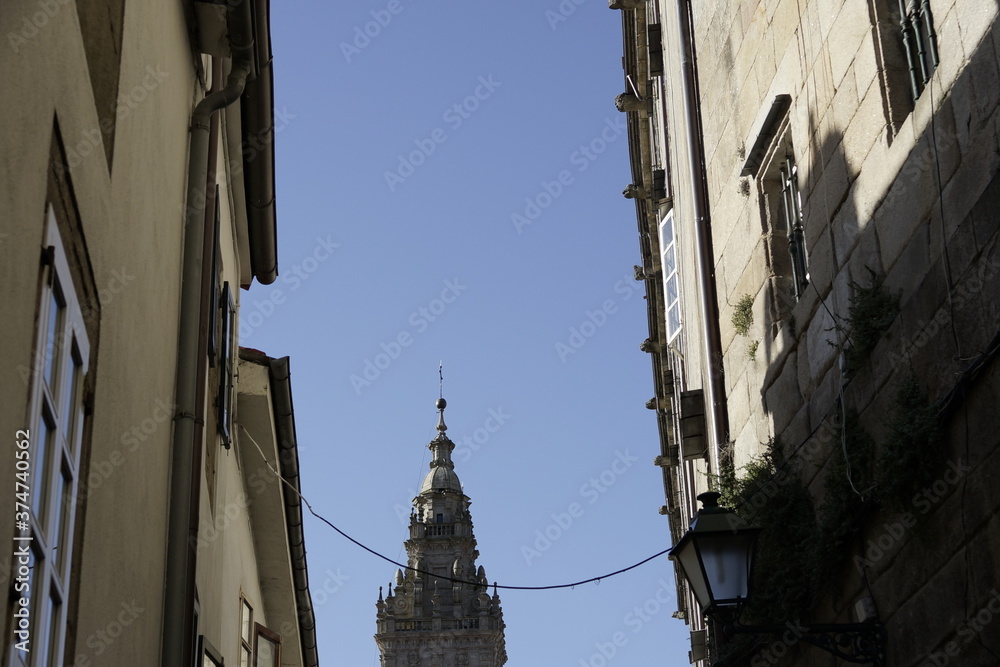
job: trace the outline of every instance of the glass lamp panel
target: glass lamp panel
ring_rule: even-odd
[[[713,601],[717,603],[733,603],[738,599],[745,599],[747,595],[750,552],[753,542],[753,536],[727,533],[719,535],[705,535],[698,538],[701,558]]]
[[[695,540],[685,536],[687,541],[677,554],[677,558],[683,570],[690,587],[702,609],[707,608],[711,602],[705,576],[698,557]]]

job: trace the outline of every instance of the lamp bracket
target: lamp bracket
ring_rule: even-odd
[[[883,667],[885,663],[886,632],[884,626],[877,622],[870,622],[846,624],[822,624],[804,625],[790,622],[784,625],[745,626],[734,623],[726,629],[732,634],[766,634],[786,636],[792,634],[800,641],[813,645],[847,662],[859,664],[869,663],[874,667]]]

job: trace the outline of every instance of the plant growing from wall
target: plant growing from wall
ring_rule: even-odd
[[[753,323],[753,313],[752,311],[754,300],[753,296],[749,294],[744,294],[739,300],[734,308],[732,319],[732,323],[736,333],[742,336],[747,336],[750,328]]]
[[[757,543],[753,585],[753,602],[747,607],[743,621],[760,623],[781,622],[806,615],[812,604],[815,585],[813,560],[817,541],[816,518],[811,500],[795,471],[788,468],[780,443],[772,439],[763,454],[743,467],[738,475],[731,462],[723,462],[719,476],[713,480],[721,495],[719,503],[732,509],[749,523],[762,528]]]
[[[756,360],[756,354],[759,348],[759,341],[755,341],[751,342],[747,349],[747,355],[748,359],[752,360]]]
[[[743,467],[738,474],[730,459],[723,460],[719,475],[711,480],[715,489],[721,493],[720,504],[733,510],[749,523],[762,528],[757,540],[753,570],[752,599],[739,619],[745,623],[780,624],[792,619],[808,616],[816,586],[814,562],[817,539],[816,518],[810,498],[795,472],[787,464],[780,444],[772,439],[763,455]],[[743,664],[766,644],[761,637],[738,635],[717,648],[718,664]]]
[[[910,375],[901,382],[896,394],[888,425],[888,433],[881,447],[877,463],[877,479],[880,500],[887,506],[898,511],[908,509],[913,495],[933,482],[942,462],[944,449],[941,445],[942,433],[939,413],[930,403],[914,376]]]
[[[885,331],[887,330],[898,313],[897,299],[886,291],[883,285],[883,279],[879,278],[872,269],[868,268],[870,276],[870,285],[863,286],[852,280],[850,284],[853,292],[850,298],[849,314],[847,319],[848,331],[851,344],[845,351],[848,377],[853,376],[867,359]]]

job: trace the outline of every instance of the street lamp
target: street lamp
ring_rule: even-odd
[[[678,561],[702,609],[708,614],[722,606],[740,605],[747,598],[750,572],[753,562],[753,548],[760,529],[749,525],[740,517],[731,511],[718,505],[718,500],[721,494],[717,492],[706,492],[697,497],[704,504],[692,522],[689,530],[671,550],[669,556]]]
[[[683,573],[701,608],[708,615],[718,614],[736,619],[730,624],[726,624],[723,634],[762,634],[781,635],[786,633],[790,625],[741,626],[738,622],[739,613],[749,598],[749,586],[754,558],[754,548],[760,528],[750,526],[731,510],[718,506],[719,492],[707,492],[697,496],[703,505],[692,521],[689,530],[669,552],[669,557],[679,563]],[[884,666],[885,629],[878,621],[866,621],[861,623],[797,625],[798,641],[808,642],[850,663],[870,663],[875,667]]]

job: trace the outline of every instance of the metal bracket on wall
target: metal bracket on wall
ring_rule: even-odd
[[[886,630],[881,623],[873,622],[842,624],[823,624],[803,625],[790,622],[784,625],[744,626],[734,624],[726,628],[726,633],[737,634],[766,634],[784,637],[790,633],[799,641],[813,645],[849,663],[862,664],[870,663],[874,667],[885,667]]]

